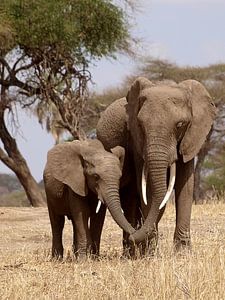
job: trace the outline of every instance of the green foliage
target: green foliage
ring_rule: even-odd
[[[0,11],[0,55],[4,55],[8,52],[7,51],[11,49],[14,43],[14,33],[10,23],[5,14]]]
[[[125,50],[129,48],[129,36],[125,12],[118,7],[112,4],[112,1],[100,0],[43,0],[2,0],[0,6],[0,12],[6,16],[9,23],[15,34],[15,38],[14,43],[22,48],[28,48],[30,49],[51,47],[56,46],[67,51],[72,51],[76,59],[83,56],[90,56],[95,58],[99,58],[105,55],[109,55],[119,50]]]

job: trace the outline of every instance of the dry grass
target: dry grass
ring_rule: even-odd
[[[174,226],[174,209],[172,205],[167,208],[166,213],[160,223],[160,234],[159,253],[154,259],[139,259],[134,261],[121,259],[121,231],[108,215],[107,218],[102,241],[102,256],[100,261],[87,261],[80,264],[70,260],[71,224],[67,220],[64,236],[64,245],[68,256],[62,263],[50,261],[51,234],[47,211],[43,209],[21,208],[0,208],[0,299],[118,299],[205,299],[215,300],[225,299],[225,204],[217,204],[194,206],[192,217],[192,233],[193,253],[175,257],[172,251],[172,242]]]

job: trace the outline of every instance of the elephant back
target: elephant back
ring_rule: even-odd
[[[106,150],[110,151],[109,150],[114,147],[118,145],[122,146],[126,148],[127,134],[127,119],[126,108],[127,102],[125,97],[120,99],[116,100],[110,105],[106,109],[101,115],[97,125],[97,137],[103,144]]]

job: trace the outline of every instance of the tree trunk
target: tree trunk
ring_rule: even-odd
[[[28,199],[31,205],[35,207],[46,206],[46,203],[42,195],[39,187],[37,183],[33,177],[25,160],[20,152],[17,147],[15,139],[11,136],[6,127],[4,119],[4,108],[0,107],[0,138],[4,146],[5,152],[0,147],[0,158],[2,162],[14,172],[15,172],[25,191]]]

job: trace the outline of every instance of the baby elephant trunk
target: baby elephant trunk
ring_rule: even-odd
[[[110,187],[106,193],[105,201],[108,208],[113,218],[118,225],[126,232],[131,235],[135,232],[135,230],[127,220],[124,215],[122,211],[120,199],[117,187]]]

